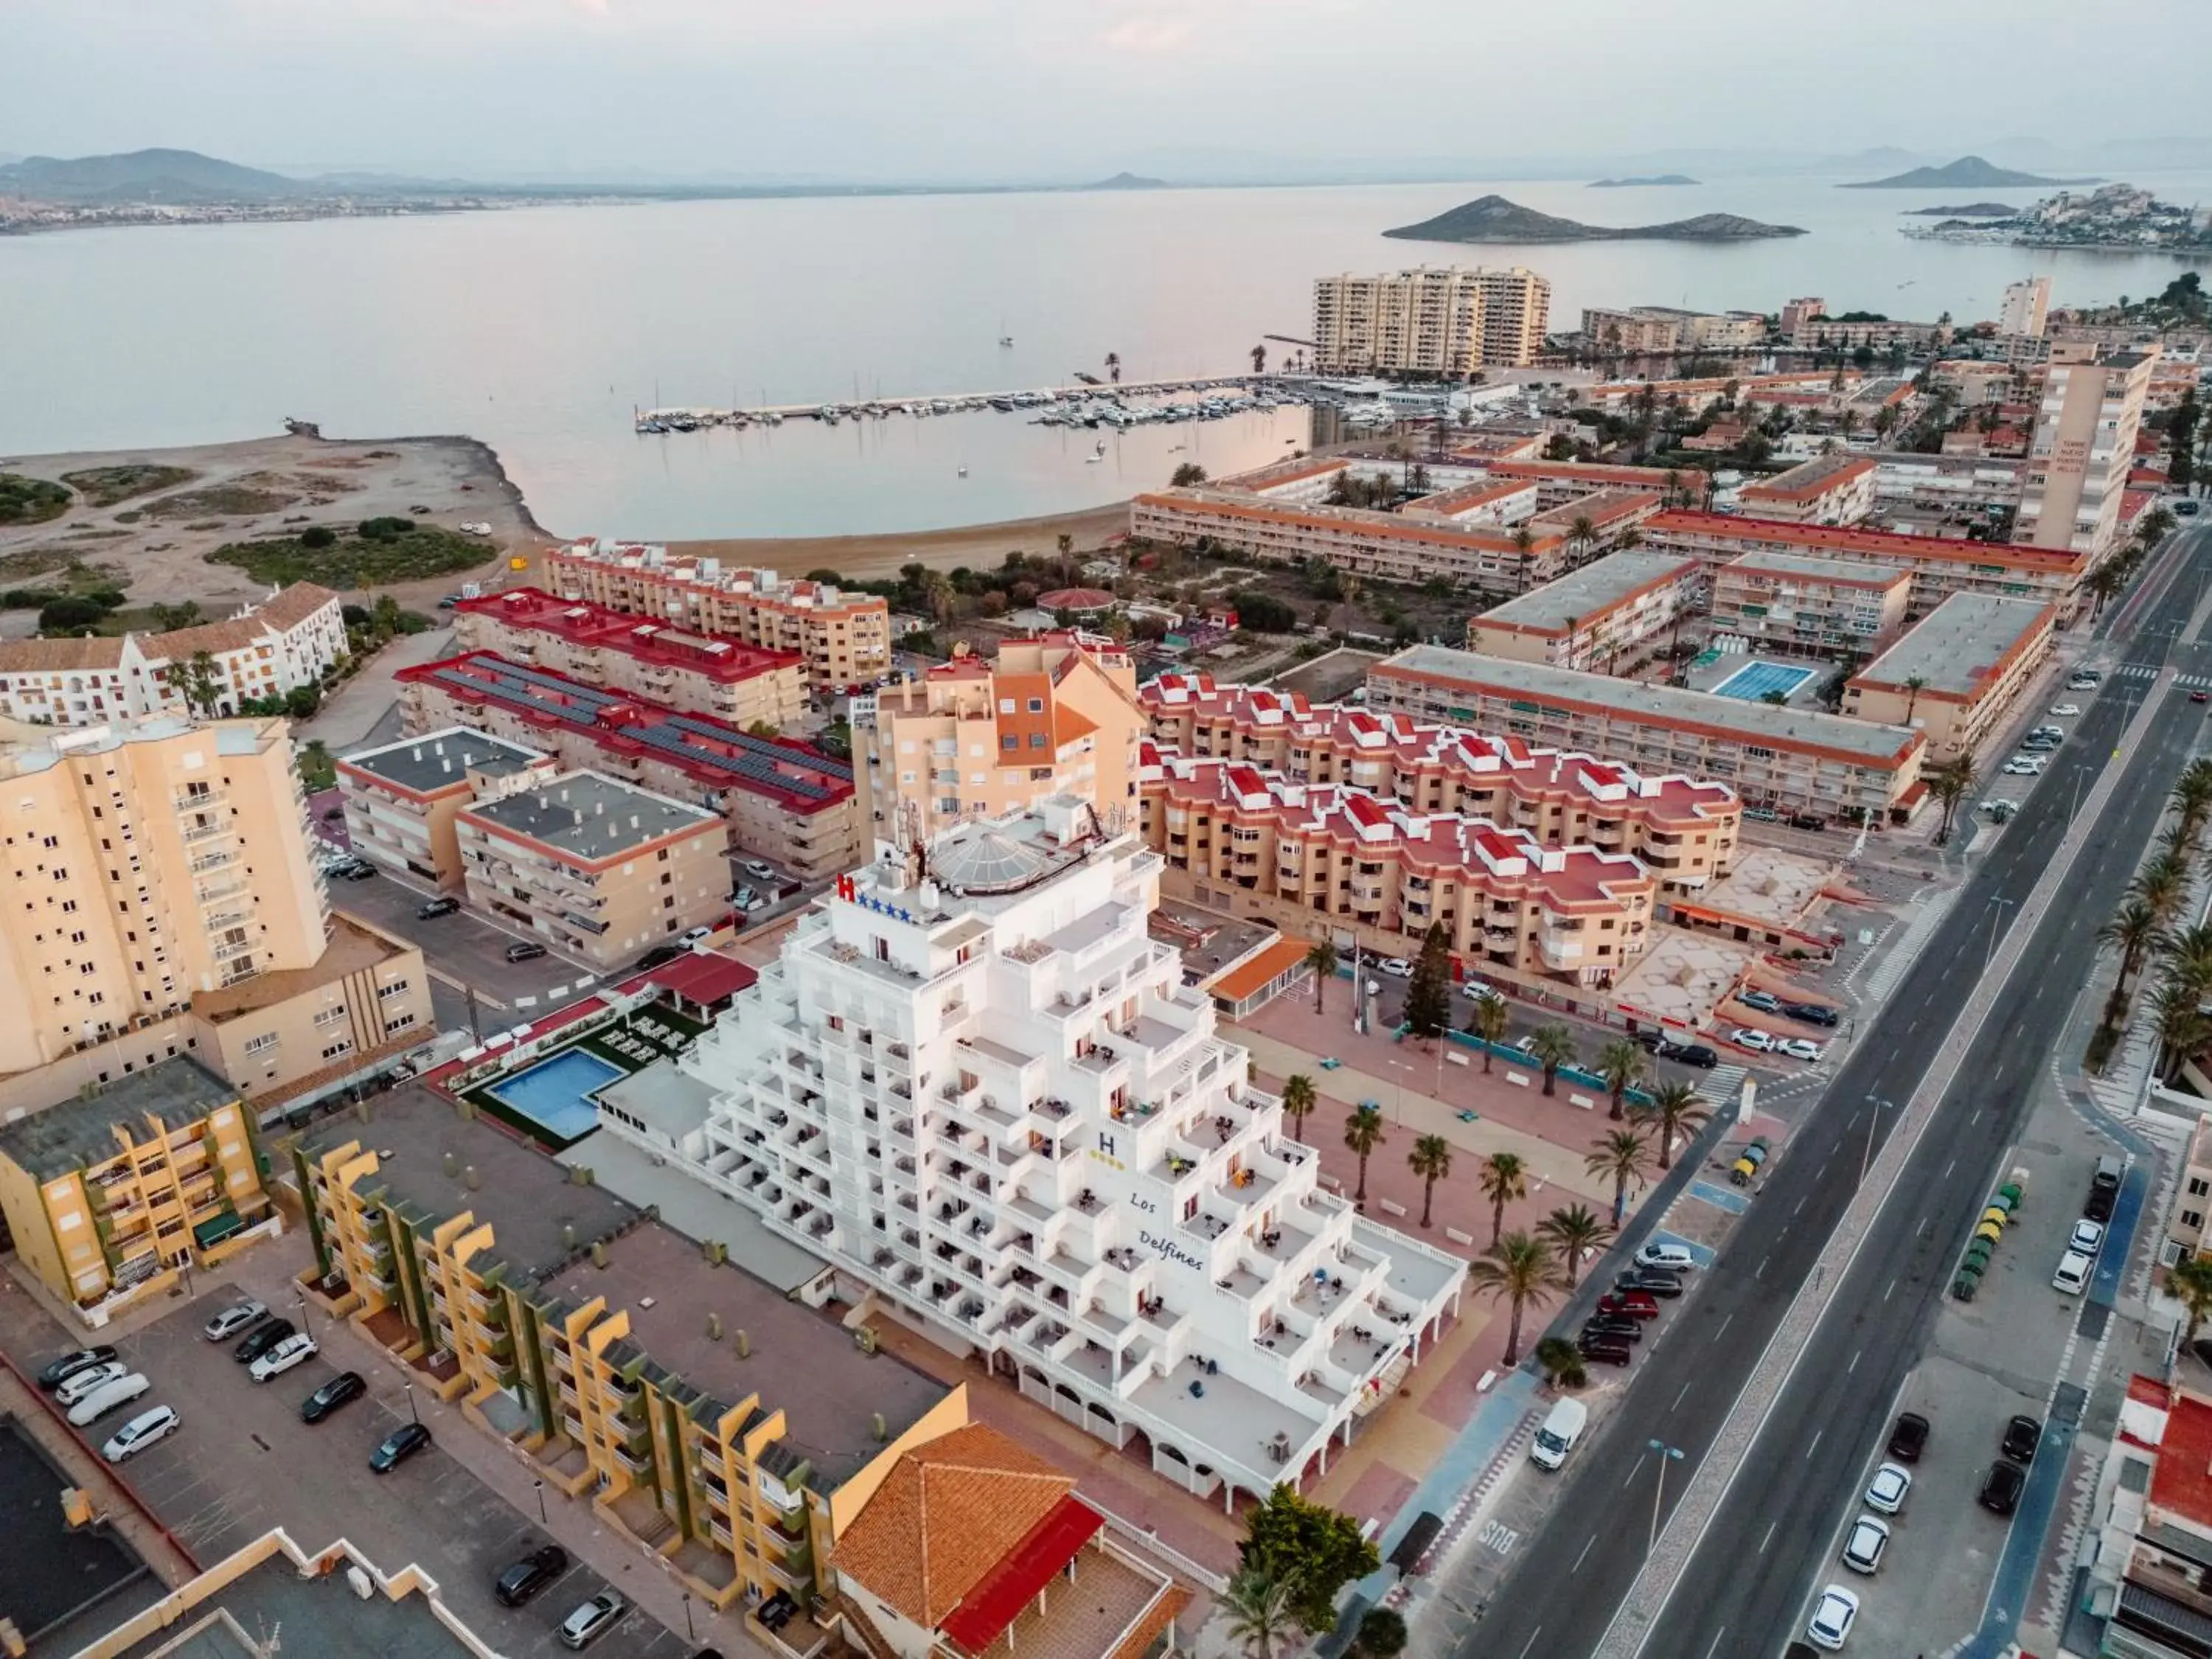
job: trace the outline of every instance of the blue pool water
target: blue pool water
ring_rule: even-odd
[[[492,1087],[487,1091],[514,1112],[542,1127],[551,1136],[563,1142],[574,1140],[596,1127],[596,1109],[588,1095],[625,1074],[621,1068],[584,1050],[570,1049],[538,1063]]]
[[[1755,660],[1744,665],[1712,689],[1712,694],[1747,701],[1759,701],[1773,692],[1789,697],[1819,672],[1814,668]]]

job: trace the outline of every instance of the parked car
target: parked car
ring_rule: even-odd
[[[57,1403],[63,1407],[72,1407],[100,1388],[128,1374],[129,1367],[120,1361],[112,1360],[75,1371],[53,1391]]]
[[[1834,1029],[1839,1022],[1836,1009],[1824,1005],[1800,1002],[1785,1002],[1781,1010],[1787,1017],[1808,1024],[1828,1029]]]
[[[281,1340],[250,1364],[249,1374],[255,1382],[267,1382],[319,1352],[319,1346],[312,1337],[304,1333],[296,1333]]]
[[[1729,1040],[1738,1046],[1759,1053],[1771,1052],[1774,1047],[1774,1040],[1769,1033],[1759,1028],[1739,1027],[1730,1032]]]
[[[1977,1503],[1999,1516],[2010,1516],[2015,1509],[2025,1483],[2025,1473],[2020,1465],[2001,1458],[1991,1464],[1977,1493]]]
[[[2068,718],[2078,716],[2081,711],[2078,705],[2069,702],[2054,705],[2049,711],[2051,715],[2057,717]]]
[[[1410,979],[1412,972],[1411,963],[1401,958],[1383,958],[1376,964],[1380,972],[1387,976],[1401,979]]]
[[[521,941],[507,946],[503,952],[504,960],[512,964],[544,957],[548,953],[547,948],[544,944],[530,941]]]
[[[1654,1240],[1646,1243],[1636,1251],[1633,1260],[1636,1267],[1662,1270],[1671,1273],[1691,1270],[1696,1264],[1692,1251],[1685,1244]]]
[[[740,887],[732,896],[732,902],[739,910],[748,913],[755,912],[766,908],[768,901],[750,887]]]
[[[1784,1037],[1777,1040],[1774,1045],[1774,1052],[1809,1063],[1818,1061],[1823,1051],[1822,1046],[1808,1039],[1796,1037]]]
[[[1595,1312],[1586,1319],[1581,1334],[1617,1337],[1632,1344],[1640,1342],[1644,1333],[1642,1322],[1626,1316]]]
[[[2069,1249],[2093,1259],[2100,1253],[2106,1228],[2102,1224],[2084,1217],[2075,1223],[2069,1240]]]
[[[2005,775],[2021,776],[2039,775],[2045,769],[2045,763],[2040,757],[2021,754],[2008,760],[2001,769]]]
[[[1782,1012],[1784,1007],[1782,1000],[1771,993],[1761,989],[1746,988],[1735,993],[1735,1000],[1746,1006],[1760,1012],[1771,1013]]]
[[[647,970],[665,964],[690,953],[685,947],[671,945],[662,945],[646,951],[638,960],[635,967],[640,970]]]
[[[1883,1514],[1893,1516],[1900,1513],[1911,1487],[1912,1476],[1899,1463],[1885,1462],[1877,1469],[1863,1495],[1863,1500],[1869,1507]]]
[[[143,1413],[125,1424],[102,1447],[102,1456],[110,1463],[121,1463],[167,1436],[180,1425],[180,1417],[173,1408],[162,1404]]]
[[[2194,704],[2203,704],[2212,701],[2212,695],[2201,689],[2191,690],[2189,694],[2189,701]]]
[[[432,1438],[429,1430],[420,1423],[411,1422],[398,1427],[373,1450],[368,1464],[373,1473],[386,1473],[429,1445]]]
[[[375,866],[364,860],[356,860],[340,866],[333,872],[340,878],[350,882],[376,878],[380,872]]]
[[[100,1385],[83,1396],[68,1412],[69,1421],[75,1426],[86,1427],[111,1412],[140,1397],[150,1389],[150,1382],[143,1373],[130,1372]]]
[[[1637,1290],[1607,1293],[1601,1296],[1596,1305],[1599,1312],[1641,1320],[1656,1319],[1660,1312],[1656,1299],[1648,1291]]]
[[[556,1544],[546,1544],[501,1571],[495,1583],[495,1595],[504,1606],[520,1607],[554,1583],[568,1571],[569,1561],[567,1552]]]
[[[1638,1268],[1621,1274],[1615,1281],[1615,1291],[1643,1291],[1662,1299],[1679,1298],[1682,1292],[1682,1281],[1675,1273],[1665,1271]]]
[[[116,1359],[118,1351],[111,1346],[98,1346],[69,1352],[49,1362],[37,1374],[36,1382],[42,1391],[52,1393],[73,1373]]]
[[[1502,994],[1492,985],[1480,979],[1469,978],[1461,982],[1457,988],[1460,994],[1475,1001],[1498,1001],[1504,1000]]]
[[[254,1328],[233,1349],[234,1358],[240,1363],[250,1364],[258,1360],[284,1339],[295,1334],[295,1328],[289,1320],[276,1316]]]
[[[1908,1412],[1899,1415],[1886,1447],[1890,1456],[1908,1464],[1919,1462],[1930,1434],[1930,1425],[1927,1417],[1917,1413]]]
[[[1618,1338],[1601,1335],[1585,1335],[1578,1340],[1578,1351],[1584,1360],[1592,1363],[1626,1366],[1632,1362],[1632,1351],[1628,1343]]]
[[[2001,1443],[2001,1455],[2024,1467],[2032,1463],[2040,1441],[2043,1425],[2036,1418],[2018,1413],[2008,1419]]]
[[[227,1307],[220,1311],[203,1327],[203,1336],[210,1341],[221,1341],[245,1329],[266,1316],[268,1310],[263,1303],[250,1300]]]
[[[751,859],[742,861],[739,867],[744,873],[756,880],[770,884],[772,888],[781,879],[774,866],[762,860]]]
[[[1659,1058],[1674,1060],[1682,1064],[1701,1069],[1711,1069],[1718,1064],[1717,1052],[1707,1045],[1691,1043],[1686,1044],[1662,1039],[1655,1047],[1654,1053]]]
[[[580,1650],[592,1643],[622,1618],[629,1606],[622,1595],[611,1589],[602,1591],[573,1610],[562,1622],[558,1633],[562,1644],[572,1650]]]
[[[1832,1584],[1823,1589],[1808,1626],[1808,1636],[1814,1644],[1826,1651],[1842,1650],[1859,1611],[1858,1596],[1842,1586]]]
[[[1870,1575],[1877,1571],[1891,1534],[1888,1524],[1873,1516],[1862,1515],[1854,1521],[1849,1530],[1841,1553],[1844,1564],[1852,1571]]]
[[[459,899],[449,896],[444,896],[428,901],[416,908],[416,915],[418,920],[435,919],[456,913],[461,908]]]
[[[2114,1209],[2124,1169],[2122,1160],[2107,1156],[2100,1159],[2094,1173],[2090,1188],[2082,1212],[2087,1218],[2102,1223],[2109,1222]]]
[[[696,944],[710,937],[714,930],[710,926],[694,926],[679,936],[678,943],[687,945]]]
[[[320,1422],[347,1403],[366,1395],[366,1382],[360,1373],[349,1370],[338,1374],[313,1391],[302,1403],[301,1412],[302,1421],[310,1425]]]

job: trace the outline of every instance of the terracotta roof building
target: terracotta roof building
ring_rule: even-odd
[[[1872,511],[1875,503],[1877,463],[1869,457],[1840,453],[1815,457],[1776,476],[1746,485],[1740,494],[1747,512],[1767,518],[1802,523],[1845,526],[1858,523]]]

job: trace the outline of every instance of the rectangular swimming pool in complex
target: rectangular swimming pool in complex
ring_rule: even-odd
[[[486,1091],[514,1114],[539,1127],[559,1143],[571,1142],[596,1128],[596,1106],[589,1096],[626,1074],[623,1068],[580,1048],[571,1048],[489,1088]]]
[[[1763,700],[1771,694],[1778,693],[1786,700],[1817,675],[1817,668],[1753,659],[1711,688],[1712,694],[1748,702]]]

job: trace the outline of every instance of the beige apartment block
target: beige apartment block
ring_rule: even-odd
[[[356,854],[389,870],[404,870],[451,890],[461,887],[464,872],[454,822],[461,811],[482,799],[541,784],[562,770],[552,755],[458,725],[341,757],[335,767],[350,845]]]
[[[2036,276],[2008,283],[2004,290],[1996,330],[2001,336],[2038,337],[2044,335],[2052,280],[2047,276]]]
[[[822,691],[842,691],[870,684],[890,670],[889,609],[884,599],[804,579],[784,580],[773,571],[724,566],[719,559],[674,554],[663,546],[599,539],[574,544],[546,556],[545,570],[548,586],[562,599],[586,600],[619,612],[653,617],[697,634],[729,635],[759,647],[795,653],[804,659],[810,686]]]
[[[2086,343],[2056,342],[2051,348],[2013,539],[2021,544],[2082,556],[2094,568],[2119,545],[2121,510],[2148,387],[2161,356],[2156,344],[2125,350],[2108,350]]]
[[[1006,641],[992,661],[963,650],[920,678],[905,680],[854,700],[851,714],[854,775],[863,824],[874,841],[911,845],[965,819],[1017,813],[1054,794],[1071,793],[1093,804],[1109,833],[1134,821],[1139,744],[1145,726],[1130,656],[1109,641],[1068,632],[1031,640]]]
[[[455,827],[469,902],[606,970],[627,962],[642,950],[727,915],[730,889],[727,825],[715,812],[636,788],[591,771],[570,772],[465,808],[456,816]]]
[[[1764,314],[1750,311],[1705,313],[1666,307],[1637,307],[1626,309],[1585,307],[1582,313],[1582,331],[1589,349],[1604,352],[1629,354],[1745,349],[1760,344],[1767,336],[1767,320]]]
[[[1747,640],[1761,653],[1820,655],[1868,653],[1903,629],[1907,613],[1912,578],[1905,570],[1822,557],[1761,550],[1723,564],[1713,573],[1709,608],[1711,635],[1731,635]]]
[[[1548,324],[1551,283],[1527,268],[1419,267],[1376,276],[1343,275],[1316,279],[1314,301],[1315,363],[1321,374],[1425,373],[1459,379],[1484,366],[1527,366],[1541,352]]]
[[[1696,610],[1703,582],[1703,569],[1698,560],[1673,554],[1628,550],[1617,551],[1469,620],[1467,647],[1483,654],[1609,673],[1674,630]]]
[[[1925,792],[1918,787],[1926,742],[1916,731],[1801,708],[1781,707],[1531,664],[1510,662],[1437,646],[1419,644],[1377,665],[1368,674],[1371,708],[1481,727],[1538,744],[1583,751],[1644,773],[1675,772],[1729,784],[1750,806],[1850,822],[1888,817],[1902,821]]]
[[[1775,476],[1746,485],[1740,494],[1746,515],[1799,523],[1838,526],[1855,525],[1867,517],[1875,507],[1877,462],[1868,457],[1839,453],[1816,457]]]
[[[1323,505],[1285,505],[1255,495],[1218,489],[1193,488],[1139,495],[1132,501],[1130,534],[1139,539],[1184,546],[1203,540],[1275,564],[1322,559],[1351,574],[1413,585],[1439,576],[1460,585],[1516,592],[1561,574],[1571,562],[1567,536],[1561,529],[1530,535],[1524,548],[1514,533],[1501,527],[1470,528],[1395,514]]]
[[[2034,601],[1966,593],[1954,595],[1845,684],[1843,713],[1881,725],[1915,726],[1925,734],[1931,764],[1972,757],[2004,720],[2021,695],[2034,684],[2053,652],[2054,609]]]

